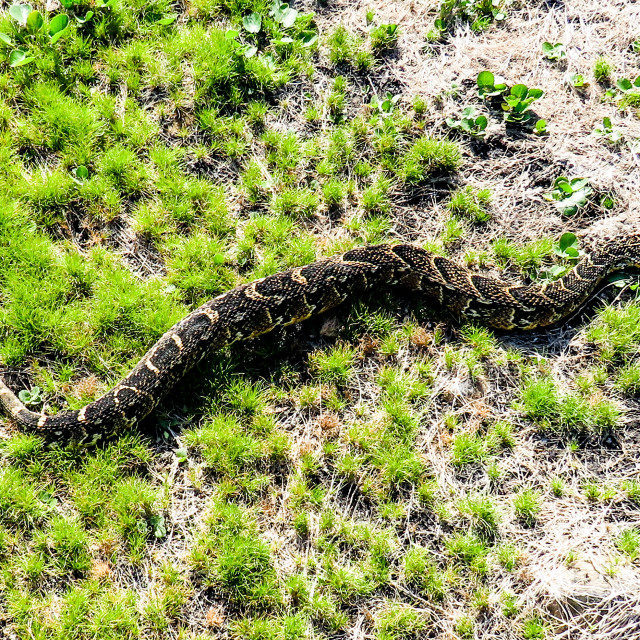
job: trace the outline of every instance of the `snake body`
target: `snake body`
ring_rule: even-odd
[[[411,290],[457,317],[469,319],[500,329],[530,329],[553,324],[580,307],[609,273],[632,266],[640,267],[640,234],[605,242],[602,248],[583,260],[565,276],[553,282],[523,286],[476,274],[448,259],[409,244],[366,246],[301,267],[292,269],[236,287],[199,307],[167,331],[124,379],[106,394],[78,411],[63,411],[51,416],[30,411],[0,379],[0,404],[20,427],[44,434],[84,438],[89,434],[101,434],[120,426],[133,424],[147,416],[180,378],[206,354],[240,340],[249,339],[280,327],[300,322],[368,292],[395,287]]]

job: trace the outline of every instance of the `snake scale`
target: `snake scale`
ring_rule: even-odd
[[[477,321],[498,329],[529,329],[554,324],[581,306],[592,294],[604,277],[616,270],[640,266],[640,238],[639,234],[609,241],[560,279],[540,285],[513,285],[497,279],[476,274],[448,259],[409,244],[366,246],[301,267],[292,269],[236,287],[199,307],[167,331],[123,380],[107,393],[78,411],[63,411],[51,416],[30,411],[0,379],[0,403],[11,418],[23,428],[52,436],[85,437],[89,434],[100,434],[123,425],[132,425],[149,414],[172,387],[202,356],[237,341],[252,338],[280,327],[300,322],[368,292],[394,287],[410,290],[457,317]]]

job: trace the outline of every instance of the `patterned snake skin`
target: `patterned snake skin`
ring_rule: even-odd
[[[411,290],[457,317],[474,320],[499,329],[530,329],[555,323],[581,306],[590,296],[604,277],[616,270],[640,265],[640,234],[606,242],[600,250],[585,259],[560,280],[542,285],[518,286],[473,273],[449,260],[412,245],[381,245],[358,248],[341,255],[273,275],[238,287],[202,305],[166,332],[124,379],[105,395],[78,411],[66,411],[50,416],[29,411],[0,378],[0,403],[11,418],[21,427],[51,436],[85,437],[106,432],[116,427],[135,423],[149,414],[177,381],[206,354],[239,340],[249,339],[279,327],[300,322],[372,290],[395,287]]]

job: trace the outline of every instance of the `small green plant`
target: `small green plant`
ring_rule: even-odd
[[[534,133],[539,136],[544,136],[547,132],[547,121],[544,119],[538,119],[535,124],[534,127]]]
[[[475,630],[475,625],[474,620],[470,616],[465,614],[459,617],[456,621],[454,626],[454,630],[461,640],[472,640],[474,636]]]
[[[414,143],[401,160],[400,176],[407,185],[417,185],[425,181],[434,174],[449,173],[458,169],[461,163],[461,153],[460,148],[455,142],[425,136]]]
[[[447,205],[447,207],[453,214],[467,218],[475,222],[481,223],[486,222],[491,218],[488,208],[491,202],[491,191],[487,189],[474,190],[469,184],[453,193]]]
[[[584,75],[576,72],[571,73],[567,73],[566,80],[568,84],[576,89],[581,90],[588,88],[589,82],[585,80]]]
[[[624,482],[622,487],[626,494],[628,499],[636,505],[640,506],[640,480],[629,480]]]
[[[349,64],[361,69],[367,69],[374,65],[375,61],[371,52],[365,48],[365,44],[363,39],[347,30],[343,25],[339,25],[328,35],[327,44],[329,48],[329,58],[332,63],[336,65],[343,64]]]
[[[603,118],[602,123],[595,126],[594,131],[595,135],[604,139],[615,146],[619,144],[625,139],[621,130],[613,126],[611,119],[609,116]]]
[[[488,456],[487,443],[480,435],[466,432],[463,432],[456,435],[453,440],[452,447],[452,465],[460,467],[469,464],[481,462]]]
[[[517,84],[511,87],[510,93],[504,95],[505,102],[501,105],[504,112],[505,121],[509,123],[520,124],[524,124],[528,123],[535,117],[530,108],[533,102],[543,97],[544,93],[541,89],[533,88],[529,88],[523,84]]]
[[[483,137],[488,124],[488,119],[484,114],[476,115],[477,111],[474,106],[467,106],[463,111],[460,119],[450,118],[446,118],[446,124],[451,128],[476,137]]]
[[[380,98],[376,95],[373,96],[370,102],[371,109],[378,111],[382,115],[387,115],[391,114],[401,97],[401,94],[394,95],[389,92],[387,92],[384,98]]]
[[[421,611],[402,603],[389,603],[375,616],[376,640],[409,640],[413,638],[419,638],[427,626],[427,619]]]
[[[554,248],[554,253],[565,261],[565,264],[558,265],[558,264],[552,266],[543,274],[545,279],[550,280],[554,280],[566,274],[571,267],[583,253],[579,248],[579,242],[575,234],[569,232],[562,235],[558,243]]]
[[[422,594],[431,600],[435,601],[439,601],[443,600],[447,592],[447,582],[446,575],[438,569],[429,551],[425,547],[414,546],[409,549],[406,554],[403,561],[404,576],[407,583],[419,589]]]
[[[610,81],[612,75],[614,71],[614,66],[607,58],[603,57],[599,57],[595,62],[593,72],[595,80],[600,83],[604,83]]]
[[[544,640],[546,636],[545,627],[541,619],[536,615],[525,620],[522,624],[522,636],[523,640]]]
[[[33,386],[30,390],[21,390],[18,395],[19,398],[22,403],[28,406],[31,405],[40,405],[43,401],[41,388],[37,386]]]
[[[540,493],[532,489],[528,488],[520,491],[514,499],[514,507],[516,515],[523,524],[528,527],[534,526],[537,520],[541,507],[541,497]]]
[[[486,539],[492,539],[496,537],[501,516],[496,505],[488,496],[477,495],[465,498],[458,503],[458,507],[461,513],[468,517],[472,525],[479,535]]]
[[[496,76],[491,72],[485,70],[478,74],[477,78],[478,96],[484,99],[493,98],[503,95],[507,90],[507,86],[503,78]]]
[[[437,18],[432,29],[427,33],[427,40],[434,41],[439,40],[458,22],[468,23],[473,31],[482,31],[486,29],[494,22],[502,22],[506,17],[506,6],[508,2],[504,0],[441,0]]]
[[[570,216],[577,214],[579,210],[586,206],[593,191],[586,178],[574,178],[570,179],[561,175],[554,182],[552,191],[542,196],[547,200],[553,203],[560,212],[565,215]]]
[[[398,25],[394,24],[381,24],[370,31],[370,42],[372,50],[378,54],[386,50],[392,49],[396,45],[399,34]]]
[[[522,555],[519,549],[512,544],[501,544],[497,550],[497,557],[499,562],[504,568],[506,571],[513,572],[520,562]]]
[[[353,367],[356,356],[355,348],[343,344],[326,351],[318,351],[312,354],[310,358],[310,364],[312,369],[319,379],[327,383],[345,384],[353,372]]]
[[[615,540],[615,544],[619,551],[620,551],[626,555],[633,561],[640,557],[640,530],[636,528],[629,528],[622,531]]]
[[[555,61],[564,59],[566,56],[566,49],[563,43],[558,43],[544,42],[542,45],[542,50],[545,56],[548,60]]]
[[[556,477],[557,478],[552,478],[551,483],[551,491],[554,496],[559,498],[564,496],[566,491],[565,483],[562,478]]]
[[[500,599],[502,607],[502,612],[505,617],[510,618],[514,618],[518,614],[519,610],[517,599],[517,595],[516,597],[515,594],[507,592],[503,592]]]
[[[632,81],[627,78],[621,78],[616,83],[616,87],[622,95],[619,101],[619,106],[623,108],[630,107],[634,107],[640,105],[640,76],[638,76]]]
[[[624,356],[637,354],[637,346],[640,339],[640,305],[634,300],[619,307],[611,306],[605,307],[598,315],[587,330],[587,339],[596,344],[599,350],[601,359],[605,362],[612,362],[621,360]]]

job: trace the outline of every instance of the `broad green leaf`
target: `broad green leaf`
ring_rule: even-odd
[[[481,71],[477,78],[477,84],[479,88],[486,87],[494,87],[494,74],[489,71]]]
[[[487,116],[481,115],[476,118],[475,123],[476,127],[482,131],[484,131],[488,125],[488,121],[486,117]]]
[[[59,32],[63,30],[68,26],[69,22],[69,17],[65,14],[57,14],[51,21],[49,27],[49,34],[52,36]]]
[[[12,41],[10,36],[6,33],[0,32],[0,41],[8,46],[12,46]]]
[[[44,24],[44,20],[42,16],[39,11],[35,10],[28,15],[26,25],[31,31],[35,32],[41,29]]]
[[[176,20],[178,16],[177,14],[173,14],[173,15],[157,20],[155,23],[160,25],[165,26],[172,24]]]
[[[585,188],[588,184],[588,180],[585,178],[575,178],[570,181],[571,186],[573,190],[577,190]]]
[[[13,4],[9,9],[9,14],[19,23],[24,26],[27,24],[27,20],[29,16],[33,10],[32,6],[28,4]]]
[[[476,110],[474,106],[469,106],[465,108],[464,107],[463,112],[462,111],[463,116],[473,116]]]
[[[544,42],[542,45],[542,50],[545,54],[546,53],[552,52],[555,48],[555,47],[552,43],[548,42]]]
[[[567,232],[569,233],[564,233],[561,237],[559,242],[559,246],[562,251],[566,251],[570,247],[577,245],[577,238],[574,233]]]
[[[616,86],[622,91],[627,91],[631,89],[632,88],[632,84],[630,80],[626,78],[621,78],[623,79],[619,79],[616,83]]]
[[[307,31],[303,33],[302,41],[303,47],[309,47],[313,45],[317,41],[318,37],[317,33],[311,31]]]
[[[49,28],[49,32],[51,39],[51,43],[53,44],[64,35],[69,23],[69,17],[65,14],[59,14],[54,17],[50,24]]]
[[[294,39],[288,36],[286,36],[276,41],[277,44],[289,44],[294,42]]]
[[[526,98],[528,90],[526,85],[522,84],[515,84],[511,89],[511,95],[516,97],[522,100]]]
[[[29,56],[27,51],[23,49],[16,49],[10,54],[9,61],[11,67],[18,67],[23,66],[32,62],[35,60],[35,57]]]
[[[228,40],[233,40],[238,37],[239,33],[240,32],[234,29],[230,29],[225,32],[225,38]]]
[[[256,46],[247,46],[244,51],[244,54],[246,58],[250,58],[256,55],[257,51],[258,50]]]
[[[60,0],[62,6],[68,9],[72,8],[74,3],[74,0]]]
[[[247,32],[256,34],[260,31],[262,23],[262,18],[260,14],[255,12],[244,17],[242,22],[244,27]]]
[[[288,6],[286,10],[282,12],[282,18],[280,21],[283,28],[290,28],[295,22],[297,18],[298,14],[297,10],[289,7]]]
[[[88,179],[89,175],[88,169],[83,165],[79,165],[81,166],[76,167],[74,174],[80,179],[84,180]]]
[[[544,91],[538,88],[533,88],[528,91],[528,96],[532,98],[534,100],[539,99],[544,96]]]

